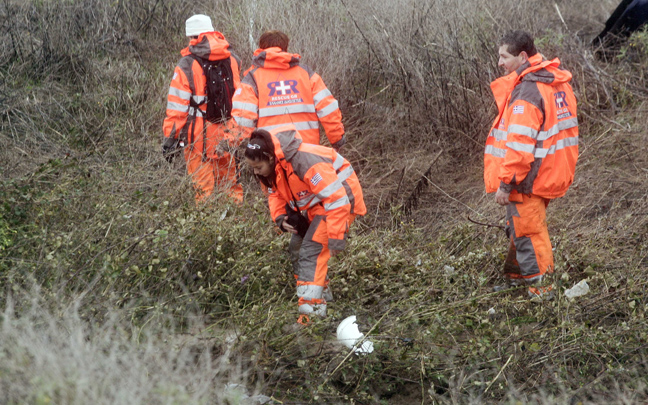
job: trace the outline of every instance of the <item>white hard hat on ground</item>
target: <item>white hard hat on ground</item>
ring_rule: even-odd
[[[209,16],[201,14],[193,15],[193,16],[186,20],[186,36],[189,37],[193,36],[197,36],[202,33],[214,31],[211,19]]]

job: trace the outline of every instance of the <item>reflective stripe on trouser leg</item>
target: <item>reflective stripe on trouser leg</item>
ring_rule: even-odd
[[[507,230],[512,244],[510,248],[515,254],[516,261],[519,266],[521,278],[530,283],[539,282],[545,273],[552,273],[554,268],[553,255],[546,222],[546,208],[549,200],[533,195],[521,195],[522,202],[511,201],[506,210]],[[514,263],[508,256],[504,269],[511,268]]]
[[[321,316],[326,316],[326,302],[322,295],[327,283],[327,264],[330,254],[328,247],[328,236],[326,223],[323,216],[315,216],[312,221],[307,233],[301,244],[299,255],[297,274],[297,289],[299,312],[303,314],[314,313]]]

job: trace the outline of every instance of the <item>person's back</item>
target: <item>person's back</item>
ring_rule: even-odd
[[[163,126],[164,138],[163,151],[167,157],[171,157],[179,145],[183,147],[188,172],[192,177],[197,192],[196,199],[200,200],[212,194],[216,185],[225,186],[228,194],[237,201],[242,201],[242,188],[238,183],[234,158],[225,149],[238,144],[238,126],[228,113],[219,119],[208,118],[207,82],[204,67],[217,61],[223,61],[219,68],[222,69],[222,87],[228,94],[223,97],[221,103],[230,103],[234,90],[240,86],[240,60],[231,50],[229,44],[221,32],[214,31],[209,16],[197,15],[187,20],[186,33],[190,39],[189,46],[181,51],[182,56],[175,69],[168,93],[166,116]],[[217,109],[230,111],[231,107],[217,106]]]
[[[301,64],[299,55],[287,52],[288,40],[286,35],[278,31],[270,31],[263,34],[260,40],[260,48],[255,51],[252,67],[247,71],[243,80],[233,99],[233,115],[239,125],[250,132],[256,128],[270,130],[286,124],[293,124],[307,143],[320,144],[320,122],[329,141],[335,149],[339,149],[345,142],[344,129],[337,100],[332,95],[319,75],[305,65]]]

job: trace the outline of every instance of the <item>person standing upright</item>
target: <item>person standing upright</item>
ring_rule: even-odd
[[[506,231],[510,241],[509,250],[504,267],[504,277],[513,285],[529,285],[529,296],[545,298],[552,296],[552,285],[545,280],[545,276],[554,272],[553,254],[546,221],[546,208],[551,200],[563,196],[573,182],[578,153],[578,134],[577,103],[569,82],[572,77],[571,73],[561,67],[559,59],[547,60],[536,50],[533,37],[527,31],[508,31],[499,42],[499,66],[504,69],[506,75],[490,83],[499,112],[486,141],[484,165],[484,178],[487,193],[495,192],[495,201],[506,208]]]
[[[288,53],[289,37],[281,31],[268,31],[260,36],[259,47],[254,53],[253,63],[244,76],[241,86],[236,92],[233,99],[233,115],[239,125],[249,133],[255,129],[263,129],[269,131],[286,124],[293,124],[303,138],[303,142],[320,145],[320,123],[333,149],[339,150],[346,141],[342,117],[336,100],[326,86],[321,77],[307,66],[300,62],[300,55]]]
[[[196,201],[202,201],[211,195],[217,187],[221,189],[237,202],[241,202],[243,198],[243,190],[238,181],[236,162],[233,155],[228,152],[240,142],[239,138],[240,131],[231,116],[231,106],[233,94],[240,84],[240,60],[232,51],[229,44],[221,32],[214,31],[210,17],[199,14],[186,19],[186,35],[189,39],[189,46],[181,51],[182,56],[175,69],[168,93],[166,115],[163,126],[164,137],[163,154],[170,161],[183,148],[188,173],[191,177],[196,191]]]

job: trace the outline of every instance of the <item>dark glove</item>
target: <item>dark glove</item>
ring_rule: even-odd
[[[163,155],[167,162],[172,163],[174,158],[178,155],[182,148],[182,143],[178,139],[166,138],[162,146],[162,151]]]
[[[307,218],[299,212],[295,210],[287,203],[285,208],[286,208],[287,217],[285,220],[287,223],[297,230],[299,236],[304,238],[307,232],[310,225],[308,218]]]

